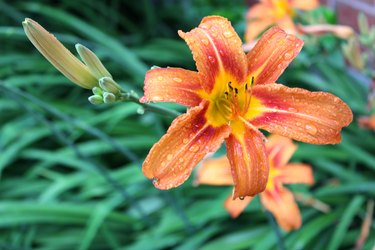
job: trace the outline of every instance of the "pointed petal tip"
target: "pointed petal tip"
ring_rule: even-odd
[[[176,118],[172,123],[166,134],[152,147],[142,166],[142,170],[145,176],[150,179],[154,179],[153,184],[159,189],[169,189],[179,186],[187,180],[196,164],[208,153],[216,151],[230,132],[229,127],[225,126],[218,128],[214,128],[208,125],[204,115],[206,110],[206,106],[202,105],[189,109],[187,113]]]

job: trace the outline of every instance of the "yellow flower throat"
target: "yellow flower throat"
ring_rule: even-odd
[[[206,113],[206,117],[211,125],[218,127],[226,124],[231,125],[229,124],[234,123],[241,117],[246,119],[259,113],[252,109],[250,112],[250,107],[254,108],[259,107],[260,101],[252,97],[252,90],[254,83],[254,77],[250,77],[249,81],[243,84],[239,84],[235,82],[230,80],[226,77],[219,77],[216,82],[215,87],[209,95],[203,96],[204,99],[208,100],[209,104],[208,109]]]
[[[274,15],[276,18],[277,19],[281,19],[285,17],[286,15],[292,17],[296,16],[295,15],[295,12],[288,0],[275,0],[277,1],[273,1],[274,9]]]

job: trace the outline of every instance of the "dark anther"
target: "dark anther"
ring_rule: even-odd
[[[254,77],[252,75],[251,84],[252,85],[254,85]]]
[[[231,83],[230,81],[228,84],[228,86],[232,92],[233,88],[233,86],[232,88]]]
[[[248,84],[246,82],[245,86],[245,90],[248,90]]]
[[[235,94],[238,94],[238,89],[236,88],[234,88],[235,92]]]

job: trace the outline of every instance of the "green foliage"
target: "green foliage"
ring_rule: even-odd
[[[368,201],[375,198],[375,146],[374,133],[357,126],[357,117],[367,115],[366,104],[369,80],[357,72],[346,67],[340,48],[342,42],[332,36],[306,37],[304,50],[287,70],[279,82],[316,91],[323,90],[337,95],[349,104],[355,113],[354,123],[342,132],[343,140],[340,145],[326,146],[299,144],[299,149],[291,161],[307,163],[313,165],[316,185],[311,188],[290,187],[304,195],[325,202],[331,209],[326,215],[307,204],[300,204],[304,224],[301,229],[290,233],[281,232],[281,240],[277,237],[257,198],[238,219],[232,220],[223,207],[223,202],[231,191],[230,187],[192,187],[193,175],[182,187],[167,191],[157,190],[141,171],[141,164],[151,146],[164,134],[172,119],[148,112],[142,115],[137,114],[138,106],[132,103],[92,106],[87,100],[91,93],[75,86],[57,72],[34,48],[23,33],[21,22],[25,17],[33,18],[56,36],[73,52],[75,43],[81,43],[95,52],[123,88],[142,93],[144,72],[151,66],[175,66],[194,69],[194,62],[186,45],[177,35],[177,29],[186,31],[196,26],[204,15],[219,14],[228,17],[241,35],[244,31],[246,6],[240,1],[196,1],[66,1],[0,1],[0,125],[0,249],[173,249],[275,249],[281,245],[288,249],[352,249],[360,235]],[[313,19],[324,19],[331,24],[335,22],[334,12],[322,8],[311,14]],[[375,241],[375,223],[372,222],[369,236],[363,249],[371,249]],[[161,106],[184,112],[181,106],[166,104]]]

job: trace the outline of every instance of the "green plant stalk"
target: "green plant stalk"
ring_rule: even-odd
[[[139,97],[134,93],[121,93],[120,100],[120,101],[125,102],[131,102],[135,103],[139,105],[146,111],[148,111],[156,113],[163,115],[172,117],[176,117],[180,115],[180,113],[176,111],[167,109],[162,107],[161,107],[146,103],[142,103],[139,101]]]

